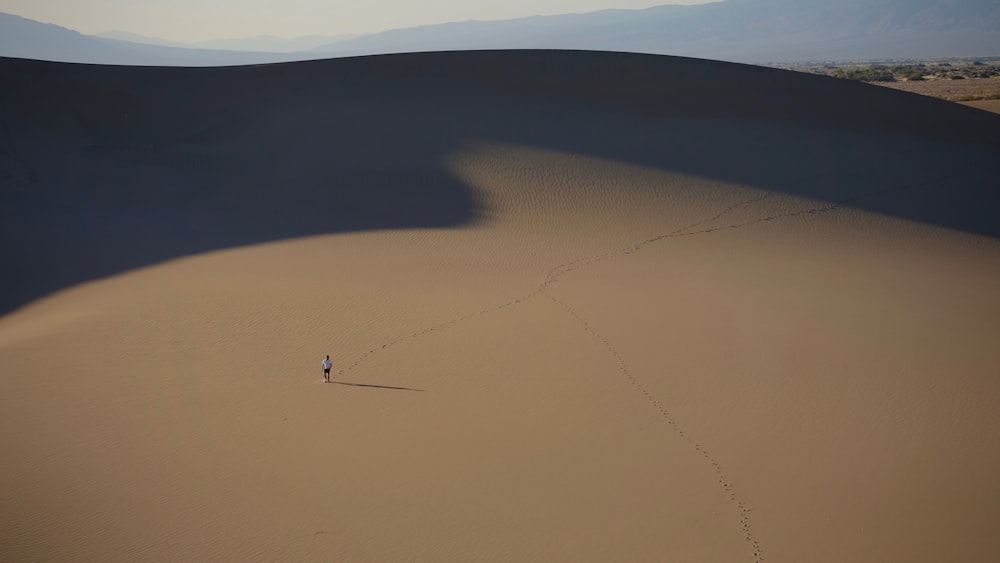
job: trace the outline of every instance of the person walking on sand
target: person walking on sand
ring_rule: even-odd
[[[330,373],[332,365],[329,355],[328,354],[322,364],[323,368],[325,382],[330,382],[331,378]]]

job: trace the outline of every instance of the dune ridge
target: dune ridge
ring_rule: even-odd
[[[182,255],[243,244],[324,233],[406,226],[452,226],[475,220],[478,205],[464,187],[454,183],[440,162],[475,136],[657,166],[795,194],[840,200],[848,180],[809,185],[796,168],[823,165],[820,180],[866,166],[882,183],[902,174],[935,173],[935,164],[899,162],[900,153],[865,155],[814,133],[831,126],[843,144],[864,132],[986,147],[1000,145],[995,119],[945,102],[883,91],[871,86],[772,69],[699,60],[614,53],[489,51],[388,56],[216,69],[103,67],[5,59],[0,72],[12,87],[3,93],[4,198],[13,203],[4,217],[10,236],[37,238],[32,244],[59,254],[73,266],[49,271],[34,280],[15,279],[0,308],[8,311],[54,289]],[[981,207],[947,209],[996,194],[977,187],[977,192],[905,210],[868,204],[873,210],[997,237],[996,221]],[[60,215],[64,236],[19,223],[22,208],[45,206]],[[605,107],[613,114],[596,114],[593,125],[626,140],[620,147],[587,133],[572,113]],[[236,198],[268,202],[276,186],[290,185],[299,192],[286,213],[275,213],[275,205],[250,205]],[[391,139],[385,149],[395,153],[378,172],[349,164]],[[650,127],[650,117],[676,118],[690,140],[673,139]],[[492,118],[504,112],[534,112],[537,125],[526,128]],[[109,246],[114,260],[77,260],[83,254],[73,245]],[[800,128],[813,128],[811,139],[763,152],[776,136],[806,134]],[[423,198],[387,188],[421,177]],[[324,205],[343,212],[333,219],[317,217],[311,210]],[[717,159],[693,151],[710,145],[731,158]],[[352,192],[321,189],[322,182],[359,187]],[[271,154],[281,155],[281,167],[262,165]],[[4,248],[5,255],[31,261],[16,248]],[[810,144],[825,147],[826,154],[810,154]],[[450,114],[442,108],[450,103],[465,110]],[[150,247],[137,248],[134,238],[148,239]],[[81,217],[99,218],[100,224],[85,224]],[[52,158],[60,164],[43,168],[39,164]],[[172,228],[184,223],[187,237]],[[633,115],[632,123],[611,115]],[[455,117],[469,111],[465,124]]]
[[[859,85],[708,61],[603,53],[531,51],[418,54],[225,69],[131,69],[4,60],[2,106],[3,261],[10,266],[0,324],[0,441],[4,448],[0,560],[488,560],[873,561],[990,560],[1000,549],[989,525],[997,520],[998,382],[1000,244],[996,235],[997,117],[973,109]],[[328,353],[334,358],[335,384],[323,384],[318,363]]]

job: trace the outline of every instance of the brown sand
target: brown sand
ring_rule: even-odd
[[[979,101],[961,102],[967,106],[995,113],[1000,113],[1000,99],[996,99],[994,100],[985,100]]]
[[[979,77],[968,77],[958,80],[939,78],[931,78],[924,80],[904,80],[889,82],[880,82],[879,85],[891,88],[952,101],[989,100],[1000,94],[1000,77],[983,78]]]
[[[0,561],[495,561],[985,561],[1000,558],[1000,413],[1000,225],[996,213],[1000,116],[845,81],[705,61],[603,53],[483,52],[414,55],[231,69],[132,69],[4,61],[3,136],[3,257],[9,281],[0,326],[0,442],[3,446]],[[333,357],[336,384],[322,384],[320,361]],[[745,96],[729,104],[736,83]]]

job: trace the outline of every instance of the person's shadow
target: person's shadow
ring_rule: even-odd
[[[423,389],[382,385],[356,383],[341,381],[335,381],[333,380],[329,382],[335,384],[355,387],[368,388],[409,391],[424,392]]]

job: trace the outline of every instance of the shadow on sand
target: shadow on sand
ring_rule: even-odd
[[[356,387],[372,388],[381,389],[400,390],[420,392],[424,392],[426,390],[412,388],[391,386],[387,386],[370,384],[365,384],[348,382],[338,381],[330,381],[330,383],[341,385]]]
[[[198,68],[96,66],[0,58],[0,262],[3,268],[0,316],[63,288],[185,256],[296,237],[376,229],[445,228],[476,222],[484,213],[476,193],[456,179],[448,168],[447,158],[477,142],[496,142],[580,154],[834,202],[902,218],[999,238],[1000,116],[941,101],[859,83],[773,69],[675,57],[579,51],[480,51],[393,55],[240,67]],[[903,193],[885,188],[912,186]]]

